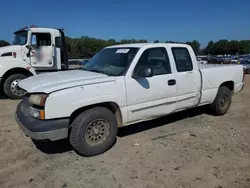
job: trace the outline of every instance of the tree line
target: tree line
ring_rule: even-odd
[[[91,58],[95,54],[101,49],[107,46],[120,44],[131,43],[147,43],[148,41],[144,39],[138,39],[140,40],[132,39],[124,39],[117,41],[114,39],[105,40],[86,36],[81,37],[77,38],[66,37],[66,41],[70,59],[71,58]],[[195,40],[187,42],[169,41],[165,41],[165,43],[176,43],[189,44],[193,49],[196,55],[220,55],[229,54],[233,55],[250,54],[250,40],[239,40],[241,41],[233,40],[230,41],[226,40],[220,40],[215,42],[211,41],[208,44],[205,48],[201,48],[199,41]],[[9,43],[3,40],[0,40],[0,47],[9,45]],[[154,43],[158,43],[163,41],[155,40]]]

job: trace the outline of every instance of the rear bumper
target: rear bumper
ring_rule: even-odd
[[[69,119],[65,119],[47,120],[42,120],[36,119],[32,117],[29,115],[27,110],[28,106],[27,101],[24,99],[18,104],[15,116],[15,119],[17,123],[23,132],[29,137],[33,139],[40,140],[49,140],[53,141],[63,139],[68,137],[68,135]]]

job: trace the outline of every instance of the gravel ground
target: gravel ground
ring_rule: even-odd
[[[101,155],[89,158],[85,158],[78,155],[73,151],[66,140],[52,143],[45,143],[36,147],[34,143],[20,131],[14,119],[14,112],[18,101],[13,101],[6,99],[0,99],[0,122],[0,188],[6,188],[21,187],[25,188],[29,187],[46,188],[86,187],[121,188],[129,187],[138,188],[154,188],[158,187],[177,188],[250,188],[250,99],[250,76],[246,76],[245,87],[243,91],[233,97],[233,102],[230,111],[225,116],[215,117],[205,113],[203,109],[190,110],[155,120],[120,129],[116,144],[108,151]]]

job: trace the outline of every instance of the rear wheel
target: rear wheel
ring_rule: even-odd
[[[7,96],[8,97],[12,99],[20,99],[24,96],[26,92],[20,88],[18,87],[18,83],[22,80],[26,78],[27,78],[27,76],[22,74],[15,74],[10,76],[4,81],[3,87],[4,91],[4,92]]]
[[[69,137],[70,137],[70,142],[73,147],[80,155],[85,156],[92,156],[100,154],[110,149],[115,142],[118,129],[117,121],[115,116],[109,109],[102,107],[96,107],[85,111],[76,117],[71,125],[71,129]]]
[[[224,86],[223,86],[219,88],[217,95],[214,101],[211,106],[211,108],[213,111],[215,115],[223,115],[227,113],[231,105],[232,97],[232,92],[228,87]]]

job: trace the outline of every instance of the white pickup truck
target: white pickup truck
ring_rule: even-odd
[[[195,54],[189,45],[182,44],[158,43],[153,44],[148,43],[144,44],[133,44],[119,45],[107,47],[98,52],[85,66],[82,70],[76,70],[38,75],[20,81],[19,86],[27,91],[27,94],[18,105],[16,112],[16,121],[26,135],[35,140],[48,140],[52,141],[61,139],[69,138],[71,144],[78,153],[84,156],[93,156],[104,152],[111,148],[116,138],[118,127],[124,126],[155,118],[179,111],[204,105],[209,105],[216,115],[224,115],[230,108],[232,95],[243,90],[244,73],[242,65],[198,65]]]

